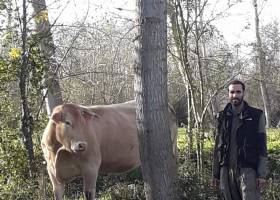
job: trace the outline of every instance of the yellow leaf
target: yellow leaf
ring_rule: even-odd
[[[20,49],[16,48],[11,48],[11,49],[8,54],[11,59],[16,59],[20,57],[21,56],[21,52]]]
[[[43,22],[48,20],[48,11],[47,10],[43,10],[41,11],[36,15],[35,19],[37,23]]]

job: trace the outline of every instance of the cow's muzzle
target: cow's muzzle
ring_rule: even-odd
[[[75,153],[82,152],[86,150],[87,148],[87,143],[85,142],[74,142],[76,143],[72,143],[71,148],[71,150]]]

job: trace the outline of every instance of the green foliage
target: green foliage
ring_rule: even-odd
[[[207,200],[205,199],[212,200],[217,199],[217,191],[215,190],[210,186],[211,168],[207,167],[208,168],[204,168],[203,172],[198,172],[196,169],[196,164],[195,162],[190,160],[186,160],[179,165],[178,180],[179,191],[180,195],[180,199],[193,200]],[[184,153],[181,152],[180,157],[184,157]]]
[[[6,84],[12,82],[10,81],[15,81],[18,73],[18,69],[17,62],[11,62],[7,60],[3,59],[0,58],[0,83],[1,83],[0,87],[3,91],[4,88],[2,87],[6,85]]]
[[[273,200],[280,199],[280,129],[268,129],[267,133],[268,137],[268,142],[267,140],[268,146],[268,153],[269,165],[269,176],[268,174],[269,179],[268,183],[265,189],[263,195],[265,200],[266,199]]]
[[[4,0],[0,0],[0,10],[5,10],[6,8],[6,1]]]
[[[102,175],[98,176],[96,190],[96,198],[100,200],[139,200],[145,200],[144,193],[143,182],[140,168],[137,168],[129,173],[120,175]],[[83,194],[82,191],[83,185],[82,187],[82,182],[81,178],[79,178],[66,185],[65,195],[64,200],[78,199],[82,199]],[[51,193],[51,190],[48,191]]]
[[[143,184],[137,183],[132,183],[128,184],[127,182],[117,182],[117,183],[109,187],[103,192],[102,193],[98,199],[103,200],[122,200],[126,199],[133,200],[143,200],[145,199],[144,190]]]
[[[144,193],[144,189],[141,171],[140,167],[126,174],[111,176],[107,176],[103,175],[99,176],[97,182],[97,193],[98,199],[103,200],[121,200],[125,199],[138,200],[145,199]]]
[[[40,145],[40,139],[46,124],[46,116],[37,116],[38,111],[42,100],[41,96],[43,74],[45,69],[45,64],[44,59],[41,54],[38,47],[38,40],[34,40],[32,36],[32,32],[28,32],[27,45],[27,65],[28,69],[27,84],[27,96],[31,113],[34,120],[33,140],[35,159],[32,171],[35,173],[30,175],[29,162],[26,150],[22,140],[22,134],[20,130],[21,116],[21,107],[20,102],[18,80],[19,80],[22,63],[22,56],[20,30],[17,23],[14,20],[13,24],[5,25],[14,27],[5,27],[0,35],[1,52],[0,59],[0,200],[29,199],[41,199],[42,191],[45,189],[44,193],[50,197],[52,195],[51,191],[50,184],[45,184],[41,177],[47,177],[46,171],[46,167],[43,163],[42,151]],[[4,0],[0,0],[0,9],[8,9],[12,12],[12,2]]]
[[[186,148],[187,143],[186,142],[187,137],[186,136],[186,132],[185,128],[179,128],[178,131],[177,145],[180,151],[181,150],[185,150]]]
[[[185,151],[189,142],[189,137],[186,136],[186,129],[184,128],[179,128],[178,130],[178,134],[177,145],[180,150]],[[214,143],[213,138],[208,136],[209,137],[205,137],[204,144],[204,146],[205,150],[210,151],[213,149]],[[212,136],[213,130],[209,130],[206,134]],[[196,130],[194,130],[193,133],[194,136]],[[196,141],[194,137],[194,139],[194,144]]]
[[[35,156],[36,158],[34,167],[33,171],[38,172],[30,176],[27,153],[22,141],[21,140],[21,134],[19,130],[20,114],[19,116],[20,111],[19,100],[8,94],[2,95],[6,91],[0,90],[1,97],[0,108],[0,155],[0,199],[3,200],[12,199],[10,200],[19,199],[38,199],[38,184],[39,186],[38,177],[40,176],[39,169],[43,167],[41,166],[42,160],[42,155],[38,140],[34,137]],[[34,136],[41,135],[42,129],[46,124],[42,121],[37,121],[34,130]],[[9,90],[13,90],[12,86]]]
[[[41,92],[42,88],[43,89],[42,85],[41,85],[45,69],[45,66],[43,58],[38,47],[35,46],[30,49],[30,53],[29,60],[31,67],[31,75],[30,81],[32,85],[32,87],[36,89],[37,91]]]
[[[280,130],[278,129],[268,129],[267,132],[268,138],[267,142],[268,146],[268,148],[270,151],[279,150],[280,148]]]
[[[21,54],[18,55],[16,48],[12,48],[4,50],[8,53],[1,55],[0,60],[0,200],[15,199],[39,199],[40,189],[40,178],[42,173],[40,169],[45,168],[42,164],[43,160],[40,145],[40,140],[42,132],[45,126],[45,118],[37,120],[35,118],[33,137],[35,160],[33,168],[34,174],[30,175],[29,163],[26,150],[23,144],[22,137],[19,126],[21,121],[21,109],[19,96],[18,81],[21,63]],[[41,100],[37,97],[40,95],[41,85],[43,74],[43,63],[38,48],[34,47],[30,49],[28,68],[29,66],[29,78],[28,101],[31,102],[30,106],[33,116],[37,113]]]

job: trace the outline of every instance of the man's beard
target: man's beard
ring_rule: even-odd
[[[230,101],[232,105],[236,107],[242,104],[243,100],[243,97],[239,98],[234,98],[230,100],[232,101]]]

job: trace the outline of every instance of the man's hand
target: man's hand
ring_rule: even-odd
[[[211,186],[215,188],[219,187],[220,182],[221,181],[215,178],[213,178],[212,181],[211,185],[213,185]]]
[[[260,189],[264,187],[267,181],[265,180],[267,179],[261,178],[257,178],[257,188]]]

